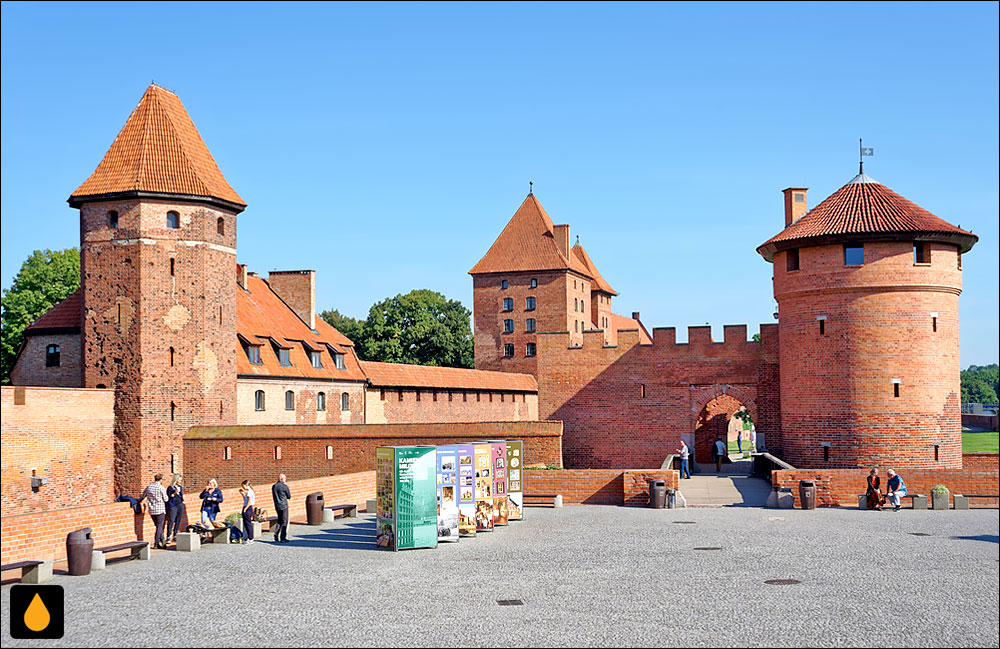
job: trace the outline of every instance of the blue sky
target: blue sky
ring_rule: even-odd
[[[2,284],[6,288],[31,250],[78,245],[78,220],[65,199],[94,169],[152,79],[178,93],[230,183],[250,206],[239,219],[239,260],[256,270],[315,268],[319,306],[363,318],[372,302],[419,287],[435,289],[472,307],[469,269],[485,252],[526,195],[529,180],[555,223],[568,223],[617,292],[616,312],[641,311],[646,326],[676,326],[682,341],[688,325],[711,323],[719,340],[723,324],[772,322],[771,268],[754,249],[783,227],[781,188],[806,185],[813,206],[856,174],[859,136],[876,149],[865,172],[940,217],[974,231],[982,240],[963,261],[965,288],[960,304],[962,366],[998,361],[998,5],[951,3],[827,4],[265,4],[2,4],[2,139]]]

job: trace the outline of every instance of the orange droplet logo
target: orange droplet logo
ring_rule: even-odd
[[[45,606],[39,594],[35,593],[34,597],[24,613],[24,622],[27,628],[34,632],[40,632],[46,628],[49,624],[51,619],[49,611]]]

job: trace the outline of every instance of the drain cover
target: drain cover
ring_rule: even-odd
[[[694,550],[709,551],[721,550],[723,548],[719,547],[709,546],[706,546],[702,547],[695,547]]]
[[[497,600],[497,604],[501,606],[518,606],[523,605],[523,601],[519,599],[511,599],[507,600]]]
[[[798,580],[792,579],[774,579],[770,580],[766,580],[764,583],[772,585],[793,585],[802,583]]]
[[[695,522],[693,521],[673,521],[674,524],[695,524]]]
[[[930,536],[930,534],[929,533],[917,532],[910,532],[909,534],[914,536],[923,537]]]

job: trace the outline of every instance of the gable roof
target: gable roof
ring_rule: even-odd
[[[534,375],[528,374],[458,368],[414,365],[364,361],[360,361],[360,365],[374,387],[398,387],[508,391],[527,392],[537,392],[538,388]]]
[[[573,246],[571,252],[575,259],[587,269],[589,275],[592,279],[593,283],[592,290],[599,290],[614,296],[617,294],[600,274],[595,265],[583,247],[578,243]]]
[[[25,335],[37,335],[62,332],[69,333],[80,331],[82,312],[82,288],[77,289],[37,319],[24,330]]]
[[[607,333],[608,344],[616,345],[617,343],[619,330],[638,330],[640,339],[640,344],[652,344],[652,339],[642,323],[635,319],[620,315],[615,313],[611,313],[609,327]]]
[[[69,198],[70,206],[77,207],[84,202],[115,194],[141,192],[211,198],[219,200],[240,211],[247,206],[225,179],[180,100],[175,93],[154,84],[149,86],[95,171]]]
[[[473,275],[491,273],[551,270],[572,270],[589,278],[592,274],[572,253],[569,258],[560,253],[554,237],[554,224],[534,195],[529,194],[487,252],[468,273]]]
[[[821,245],[851,240],[896,240],[911,239],[944,241],[958,245],[962,252],[969,250],[978,241],[978,237],[945,221],[862,173],[857,176],[781,232],[757,248],[758,253],[770,262],[777,251],[805,245]]]

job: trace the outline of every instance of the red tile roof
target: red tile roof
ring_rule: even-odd
[[[527,374],[480,370],[361,361],[361,366],[374,387],[409,387],[449,389],[537,392],[538,388],[534,376]]]
[[[82,314],[82,290],[78,288],[31,324],[25,330],[25,335],[35,335],[60,331],[71,332],[80,330]]]
[[[247,274],[247,290],[237,287],[237,334],[250,344],[260,344],[261,365],[252,365],[243,349],[239,350],[237,369],[239,375],[282,376],[297,378],[313,378],[362,380],[366,377],[360,367],[351,341],[321,318],[316,318],[316,334],[296,314],[270,287],[266,281],[254,275]],[[272,338],[279,348],[289,348],[291,366],[281,366]],[[337,370],[328,344],[335,352],[344,353],[346,370]],[[323,368],[313,368],[308,354],[309,350],[320,350]]]
[[[617,344],[618,330],[634,330],[638,328],[641,344],[651,344],[652,340],[645,328],[640,322],[632,318],[613,313],[612,312],[610,322],[610,331],[609,344]]]
[[[245,208],[243,200],[228,184],[177,95],[156,85],[150,85],[95,171],[70,197],[70,205],[77,206],[87,197],[138,191],[214,198]]]
[[[600,290],[613,296],[617,294],[604,279],[599,272],[584,248],[578,242],[572,249],[572,253],[579,263],[583,265],[588,271],[588,275],[592,278],[593,284],[592,290]]]
[[[804,245],[820,245],[853,238],[871,240],[888,237],[894,239],[913,236],[921,239],[946,240],[960,246],[964,252],[973,246],[978,237],[947,222],[865,175],[860,174],[781,232],[757,248],[758,252],[770,262],[777,251]]]
[[[529,194],[483,258],[470,270],[469,274],[555,270],[573,270],[587,277],[592,277],[587,268],[571,253],[569,258],[560,253],[553,234],[554,224],[534,195]]]

